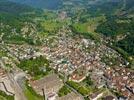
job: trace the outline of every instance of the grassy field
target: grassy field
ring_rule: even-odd
[[[59,91],[58,95],[61,97],[66,95],[72,91],[70,90],[66,85],[62,87]]]
[[[61,26],[62,28],[62,23],[57,21],[47,20],[41,23],[41,24],[45,30],[49,32],[53,32],[57,31]]]
[[[43,100],[43,98],[40,98],[31,93],[32,92],[27,89],[25,89],[25,94],[28,100]]]
[[[93,90],[93,88],[88,86],[83,86],[82,84],[71,81],[67,81],[67,84],[76,90],[81,94],[85,96],[92,92]]]
[[[6,52],[5,52],[1,50],[0,51],[0,57],[6,56],[7,55]]]
[[[25,85],[26,85],[25,91],[24,89],[24,93],[27,99],[30,100],[43,100],[43,97],[37,94],[36,93],[32,88],[33,87],[28,86],[28,85],[27,81]]]
[[[100,21],[104,21],[105,19],[105,17],[103,16],[99,17],[93,18],[89,18],[87,22],[83,23],[77,23],[73,24],[74,29],[79,32],[82,33],[90,32],[94,32],[94,31],[98,25],[99,25]]]
[[[96,33],[95,31],[97,27],[101,22],[105,21],[105,16],[100,16],[102,17],[89,18],[87,22],[83,23],[78,22],[80,23],[74,23],[72,26],[73,31],[76,33],[80,33],[80,35],[82,35],[86,38],[90,37],[91,38],[95,40],[100,41],[100,34]]]
[[[0,100],[14,100],[14,97],[6,94],[5,92],[1,91],[0,92]]]
[[[7,99],[0,95],[0,100],[7,100]]]

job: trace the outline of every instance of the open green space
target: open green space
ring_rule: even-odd
[[[82,84],[71,81],[67,81],[67,84],[76,90],[78,90],[76,91],[85,96],[90,94],[93,90],[93,88],[85,85],[84,87]]]
[[[94,85],[93,84],[93,81],[91,79],[89,74],[84,81],[83,79],[83,82],[90,86]]]
[[[87,21],[83,23],[84,22],[79,21],[81,22],[75,23],[71,26],[75,29],[73,30],[76,30],[76,32],[85,33],[90,32],[94,32],[94,31],[96,28],[100,23],[101,21],[102,23],[105,19],[105,16],[99,16],[101,17],[96,17],[92,18],[88,17],[88,19],[86,18]]]
[[[19,65],[18,63],[18,67],[22,69],[27,72],[29,72],[27,73],[31,75],[36,79],[37,79],[42,77],[48,74],[50,74],[48,73],[52,70],[51,69],[49,66],[49,61],[45,58],[43,56],[39,56],[41,57],[38,57],[34,59],[32,58],[27,60],[27,59],[21,61]]]
[[[16,35],[8,36],[8,34],[5,34],[4,38],[3,38],[5,43],[11,44],[15,44],[20,45],[24,44],[35,45],[33,44],[38,45],[38,43],[34,43],[34,40],[31,38],[25,38],[20,35]]]
[[[63,25],[59,22],[49,20],[44,22],[43,21],[42,25],[46,31],[50,32],[54,32],[58,30],[58,29]]]
[[[60,97],[64,96],[71,92],[71,90],[65,85],[59,90],[58,95]]]
[[[6,56],[7,55],[5,51],[1,50],[0,51],[0,57]]]
[[[36,93],[32,88],[32,87],[29,86],[27,82],[26,81],[25,87],[26,85],[24,92],[25,95],[28,100],[43,100],[43,97]]]
[[[48,19],[43,20],[45,21],[41,21],[41,27],[42,27],[44,31],[51,33],[55,33],[59,31],[59,29],[66,25],[67,25],[71,22],[70,21],[69,19],[64,20],[54,19],[56,20]]]
[[[14,96],[7,95],[5,92],[1,91],[0,92],[0,100],[14,100]]]

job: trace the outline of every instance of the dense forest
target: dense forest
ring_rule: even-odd
[[[129,35],[124,39],[120,41],[117,42],[116,45],[117,46],[128,52],[130,55],[134,55],[134,34],[131,34]]]
[[[112,7],[115,9],[115,12],[110,14],[106,13],[105,16],[106,14],[106,21],[105,21],[98,25],[95,31],[98,33],[100,33],[106,36],[107,37],[109,37],[113,39],[115,45],[114,46],[118,47],[125,51],[130,55],[134,55],[134,41],[133,43],[134,37],[134,16],[133,18],[134,10],[133,5],[134,1],[132,0],[125,0],[121,2],[118,2],[118,3],[114,5],[113,3],[112,6],[109,5],[109,7]],[[106,6],[102,7],[100,6],[101,9],[105,7]],[[107,10],[111,12],[111,11],[107,9]],[[112,8],[110,9],[114,10]],[[106,10],[105,12],[107,12]]]
[[[96,32],[101,33],[102,33],[107,36],[116,36],[122,34],[130,33],[134,32],[133,25],[134,27],[134,20],[133,22],[134,19],[130,18],[121,19],[121,18],[114,17],[112,18],[107,18],[107,21],[102,23],[97,27]]]

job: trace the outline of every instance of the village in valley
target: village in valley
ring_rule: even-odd
[[[54,38],[54,39],[51,43],[46,38],[46,42],[43,46],[37,47],[33,47],[26,45],[10,45],[2,46],[2,50],[6,51],[6,55],[1,58],[0,61],[1,66],[0,73],[1,77],[0,89],[9,95],[15,95],[15,97],[21,99],[26,99],[24,90],[20,87],[32,88],[34,92],[38,95],[43,96],[40,98],[46,98],[46,100],[83,100],[86,98],[92,100],[96,100],[100,98],[104,98],[104,100],[112,100],[117,99],[117,94],[120,95],[120,100],[123,98],[128,98],[131,100],[134,98],[133,94],[134,92],[133,87],[134,89],[134,72],[126,67],[128,62],[123,59],[119,53],[112,49],[101,43],[95,43],[96,41],[77,36],[78,37],[71,37],[72,32],[70,31],[65,32],[61,30],[58,35],[60,36]],[[31,66],[37,66],[33,64],[35,60],[40,60],[37,58],[45,59],[49,62],[48,67],[46,63],[41,64],[39,70],[37,69],[25,68],[27,64],[31,64]],[[106,60],[109,60],[109,64],[107,64],[103,61],[106,55]],[[22,63],[20,62],[27,63],[18,68],[17,66]],[[114,61],[110,60],[111,55],[113,60]],[[28,72],[34,70],[34,73]],[[43,72],[43,75],[40,75],[41,72]],[[5,68],[8,70],[6,72]],[[21,69],[21,67],[25,67]],[[50,69],[46,68],[49,67]]]
[[[68,1],[64,0],[63,4],[58,8],[54,8],[57,10],[48,10],[33,9],[28,6],[20,5],[13,3],[9,1],[6,2],[2,0],[0,5],[0,100],[134,100],[134,70],[133,41],[129,44],[130,40],[133,40],[131,36],[129,37],[132,33],[134,29],[130,26],[123,30],[124,24],[133,21],[133,13],[130,17],[123,16],[126,9],[122,11],[123,8],[126,2],[121,3],[113,0],[110,4],[112,4],[108,7],[115,6],[115,3],[119,3],[116,12],[110,10],[115,8],[111,8],[106,11],[103,9],[103,5],[109,3],[100,0],[90,1],[91,2],[78,0],[74,1],[70,0]],[[9,13],[13,8],[13,15],[15,12],[15,17],[12,15],[10,16],[3,13],[5,10]],[[116,29],[122,32],[122,29],[125,34],[117,34],[117,36],[113,33]],[[13,5],[10,10],[6,8],[8,3]],[[20,7],[19,12],[16,10],[14,11],[14,7]],[[109,28],[111,23],[115,25],[111,30]],[[115,26],[121,23],[121,29]],[[102,9],[96,8],[99,6],[95,3],[100,3],[99,7]],[[125,50],[131,43],[132,46]],[[118,21],[120,23],[114,23],[114,20]],[[110,15],[112,11],[115,15]],[[105,11],[105,14],[102,14],[103,10]],[[114,34],[115,35],[107,36],[110,34]],[[122,3],[121,9],[119,8]],[[97,10],[95,11],[94,5]],[[104,31],[104,35],[102,32],[99,31]],[[4,6],[1,6],[2,2]],[[1,7],[3,11],[1,12]],[[125,46],[123,44],[124,42]]]

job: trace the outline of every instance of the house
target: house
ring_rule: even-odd
[[[90,100],[97,100],[101,97],[103,96],[103,92],[101,91],[97,91],[97,92],[90,94],[89,97]]]
[[[67,17],[67,13],[64,11],[63,11],[59,13],[59,17],[62,21],[63,20]]]
[[[88,73],[86,73],[86,71],[82,69],[78,69],[78,70],[73,72],[71,76],[70,74],[69,80],[71,80],[78,83],[82,81],[86,78],[87,75],[88,77]]]
[[[103,100],[116,100],[115,97],[114,97],[110,95],[106,96]]]
[[[105,79],[103,76],[103,72],[101,70],[97,69],[95,71],[94,69],[91,75],[91,79],[94,80],[94,83],[97,88],[103,88],[101,87],[105,86],[105,82],[106,84]]]
[[[78,83],[82,81],[87,77],[83,75],[81,75],[81,76],[77,74],[72,74],[74,75],[70,75],[72,76],[68,78],[73,81]]]

